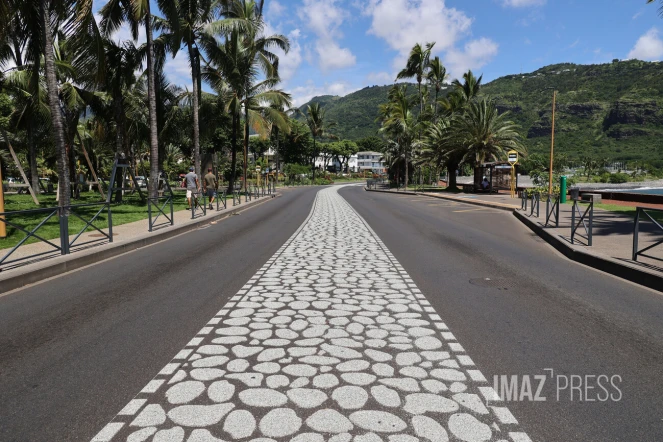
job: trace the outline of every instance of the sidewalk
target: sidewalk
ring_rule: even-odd
[[[371,189],[370,191],[398,194],[405,194],[425,196],[453,201],[490,207],[505,210],[512,210],[520,208],[520,199],[515,198],[511,198],[509,194],[504,193],[496,194],[475,194],[443,192],[416,192],[413,187],[406,192],[402,190],[398,191],[394,189],[386,190],[375,190]]]
[[[592,247],[588,246],[586,230],[581,224],[576,232],[584,237],[576,237],[572,244],[571,239],[571,232],[573,205],[561,203],[559,227],[553,227],[551,218],[551,226],[546,227],[545,203],[541,202],[539,217],[529,215],[530,211],[515,211],[516,217],[559,251],[572,259],[643,285],[663,291],[663,245],[655,247],[639,256],[637,261],[632,261],[634,220],[632,216],[595,208],[593,214]],[[638,249],[641,250],[663,239],[663,231],[659,230],[647,217],[642,217],[639,228]],[[580,213],[584,214],[588,204],[579,204]],[[581,218],[576,212],[576,225]]]
[[[174,212],[174,225],[170,225],[162,215],[157,220],[157,224],[152,233],[148,231],[149,221],[146,219],[113,227],[113,242],[109,243],[99,232],[91,228],[80,237],[75,243],[80,244],[93,240],[102,240],[95,243],[71,247],[69,255],[61,255],[59,251],[44,242],[29,244],[20,247],[7,259],[11,261],[16,259],[42,253],[46,254],[9,265],[0,269],[0,293],[15,289],[33,283],[143,247],[195,229],[206,224],[213,223],[258,204],[272,200],[273,196],[265,196],[246,202],[242,196],[241,203],[234,207],[232,198],[227,200],[227,209],[216,210],[216,203],[213,210],[207,210],[205,216],[200,208],[195,213],[195,219],[191,219],[192,211],[182,210]],[[10,249],[0,249],[0,256],[4,256]],[[50,241],[58,245],[60,240],[57,238]],[[108,229],[103,227],[102,232],[108,233]],[[70,241],[74,239],[75,234],[69,237]],[[274,197],[281,196],[279,191]]]
[[[560,208],[559,228],[545,226],[546,212],[545,200],[540,203],[539,217],[529,217],[530,211],[520,211],[520,199],[513,199],[507,194],[451,194],[408,192],[389,190],[376,190],[380,192],[398,194],[409,194],[442,199],[512,211],[516,217],[539,236],[568,258],[597,269],[663,292],[663,244],[646,252],[646,256],[639,256],[637,261],[632,261],[634,218],[630,216],[595,208],[593,218],[593,242],[590,248],[584,238],[578,237],[571,244],[572,204],[562,204]],[[641,219],[638,249],[641,250],[663,239],[663,232],[646,218]],[[581,225],[577,233],[587,236]],[[581,214],[586,208],[587,204],[580,204]]]

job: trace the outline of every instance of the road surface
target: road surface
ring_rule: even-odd
[[[358,441],[519,440],[586,441],[659,440],[663,437],[662,388],[663,298],[655,293],[565,260],[505,212],[425,198],[369,193],[357,186],[288,190],[283,197],[216,224],[43,283],[0,297],[0,440],[87,440]]]

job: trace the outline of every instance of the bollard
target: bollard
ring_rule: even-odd
[[[560,179],[560,203],[566,203],[567,195],[567,177],[565,176],[561,176]]]

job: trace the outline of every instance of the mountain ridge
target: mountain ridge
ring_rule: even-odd
[[[581,65],[570,63],[561,63],[545,66],[529,73],[506,75],[483,85],[480,93],[493,99],[501,112],[509,112],[512,120],[520,125],[525,144],[530,153],[547,151],[550,147],[552,104],[552,89],[557,90],[556,123],[556,151],[572,158],[588,156],[618,160],[638,160],[659,161],[663,166],[663,151],[660,140],[663,133],[663,63],[634,60],[622,61],[615,60],[611,63],[592,65]],[[315,97],[299,108],[305,110],[308,104],[318,101],[326,110],[328,119],[338,123],[334,133],[340,137],[355,140],[376,134],[379,127],[377,120],[378,105],[387,102],[387,94],[392,85],[378,86],[369,86],[342,97],[329,95]],[[416,84],[409,83],[412,93],[416,94]]]

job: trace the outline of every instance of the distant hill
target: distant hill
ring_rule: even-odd
[[[552,89],[557,90],[556,133],[556,151],[566,153],[573,159],[588,155],[618,160],[657,159],[663,164],[663,113],[660,108],[663,103],[663,63],[630,60],[597,65],[558,64],[544,67],[532,73],[504,76],[484,85],[481,92],[495,99],[501,111],[509,111],[513,120],[520,124],[529,152],[547,152],[550,146]],[[327,110],[327,117],[339,123],[335,131],[341,138],[356,139],[376,134],[379,126],[376,122],[378,105],[385,102],[390,85],[368,87],[343,97],[330,96],[314,97],[311,102],[320,102]],[[416,85],[411,88],[415,94]]]

